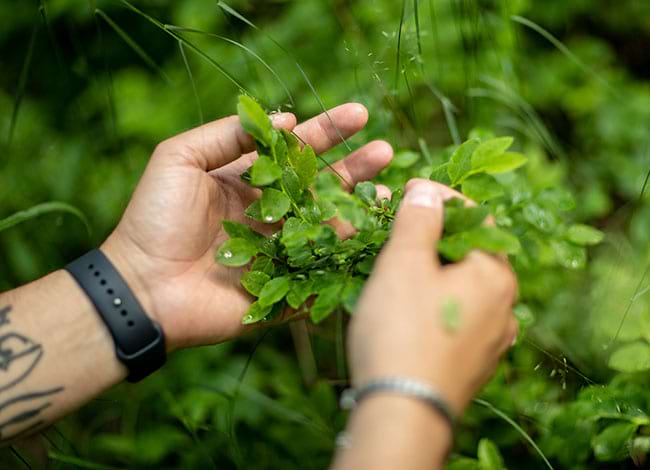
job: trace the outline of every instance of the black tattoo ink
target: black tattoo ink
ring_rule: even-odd
[[[8,314],[11,312],[12,308],[11,306],[5,306],[7,307],[0,308],[0,327],[6,324],[9,324]]]
[[[0,398],[8,390],[27,378],[40,362],[44,353],[42,345],[28,338],[17,332],[0,333]],[[4,399],[0,404],[0,415],[9,408],[20,404],[27,405],[24,409],[17,412],[0,422],[0,444],[28,435],[47,423],[42,417],[41,412],[52,405],[46,398],[64,391],[64,387],[56,387],[50,389],[24,393],[20,395]],[[10,306],[0,307],[0,329],[4,329],[11,323],[9,317],[12,307]]]
[[[49,396],[60,392],[65,389],[62,387],[58,387],[53,389],[37,392],[28,393],[12,398],[0,403],[0,412],[5,408],[12,405],[20,402],[27,401]]]

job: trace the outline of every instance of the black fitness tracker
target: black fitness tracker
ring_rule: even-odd
[[[115,344],[117,358],[128,368],[127,382],[137,382],[161,367],[165,363],[166,355],[164,334],[160,326],[149,318],[122,277],[104,254],[99,249],[94,249],[64,267],[73,277],[89,298],[109,330]]]

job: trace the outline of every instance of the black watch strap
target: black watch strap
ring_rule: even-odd
[[[109,330],[115,342],[117,358],[127,367],[129,374],[126,381],[137,382],[150,374],[165,364],[166,356],[164,334],[160,326],[149,318],[122,277],[104,254],[96,248],[67,265],[65,269],[70,273],[90,299]]]

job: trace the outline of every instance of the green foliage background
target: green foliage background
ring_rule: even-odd
[[[650,65],[646,52],[650,42],[650,5],[647,1],[563,0],[372,0],[230,1],[229,5],[260,27],[256,30],[228,14],[212,0],[146,0],[134,4],[162,23],[196,29],[229,38],[263,58],[275,75],[242,47],[217,37],[175,29],[162,30],[118,1],[72,0],[0,1],[0,219],[44,202],[60,200],[84,212],[92,231],[70,213],[48,212],[0,232],[0,290],[8,289],[41,276],[97,245],[115,225],[156,142],[187,128],[234,112],[239,89],[215,66],[216,62],[269,109],[290,109],[303,118],[344,101],[359,100],[371,110],[369,127],[349,142],[352,147],[374,138],[387,138],[401,153],[378,179],[396,188],[449,154],[450,146],[474,132],[516,136],[516,147],[531,159],[522,173],[524,191],[536,196],[551,188],[575,200],[576,221],[594,224],[608,233],[604,243],[590,252],[588,269],[558,269],[556,264],[580,268],[571,253],[543,243],[520,282],[528,303],[519,314],[526,332],[465,418],[452,467],[469,468],[546,468],[532,441],[554,468],[627,468],[645,465],[650,448],[649,419],[650,319],[648,288],[650,206],[644,189],[650,164]],[[2,468],[252,468],[326,468],[333,450],[335,435],[346,422],[335,401],[346,380],[343,351],[345,315],[340,314],[319,326],[280,327],[227,344],[177,353],[164,370],[140,384],[117,387],[34,440],[0,453]],[[551,224],[543,211],[530,214],[530,220]],[[189,41],[181,50],[171,31]],[[341,147],[327,156],[333,160],[346,153]]]

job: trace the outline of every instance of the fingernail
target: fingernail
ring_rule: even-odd
[[[291,114],[292,113],[279,112],[281,113],[273,113],[269,115],[270,118],[273,123],[281,123],[285,121]]]
[[[407,205],[424,207],[429,208],[435,208],[440,206],[442,202],[440,193],[436,187],[432,184],[424,183],[424,182],[413,186],[405,195],[404,202]]]

